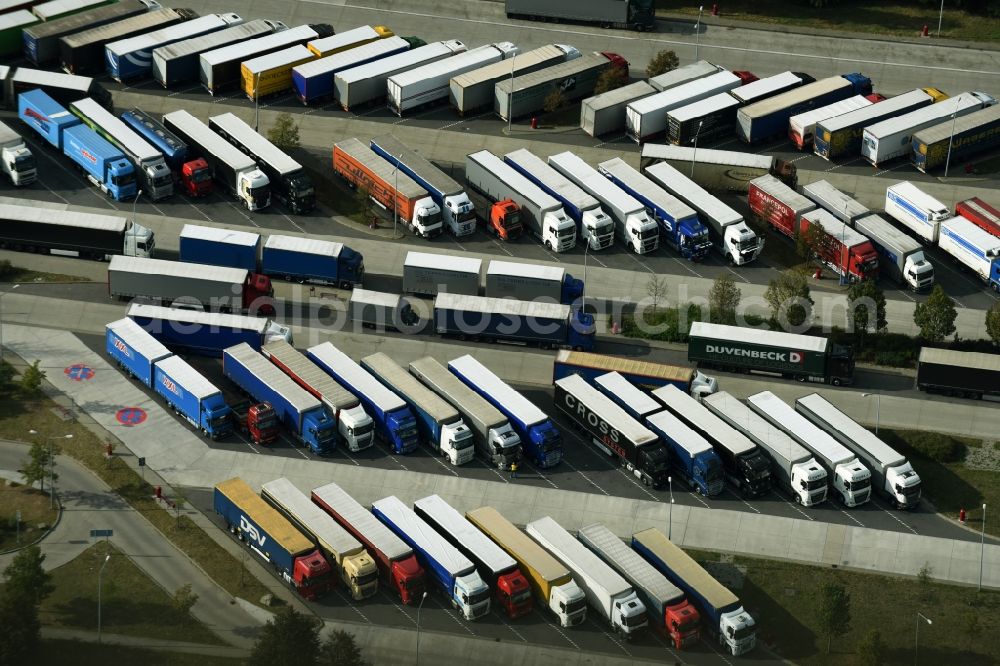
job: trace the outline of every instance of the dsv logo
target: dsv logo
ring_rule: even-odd
[[[119,339],[115,339],[113,342],[115,348],[125,355],[125,356],[132,359],[132,354],[129,348]]]
[[[176,395],[180,395],[180,392],[177,386],[171,379],[164,375],[161,382],[166,389],[172,393]]]
[[[259,529],[252,525],[245,516],[241,516],[240,521],[240,527],[241,531],[249,536],[255,542],[257,546],[262,547],[267,539],[266,535],[260,533]]]

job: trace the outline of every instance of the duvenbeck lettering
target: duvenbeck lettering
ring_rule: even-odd
[[[715,354],[789,363],[802,363],[804,360],[804,353],[796,351],[782,352],[777,351],[757,350],[708,344],[706,347],[706,353]]]

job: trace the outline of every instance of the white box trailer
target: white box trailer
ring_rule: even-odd
[[[626,108],[626,134],[637,143],[643,143],[654,136],[665,132],[667,124],[667,111],[734,89],[742,83],[741,79],[733,73],[726,71],[721,71],[701,79],[697,79],[628,104]]]
[[[855,228],[871,240],[879,256],[880,274],[889,276],[897,282],[917,291],[928,289],[933,285],[935,279],[933,265],[926,256],[922,245],[911,236],[898,229],[881,216],[874,214],[870,214],[854,221]]]
[[[691,81],[709,76],[725,70],[719,66],[704,60],[699,61],[683,66],[649,79],[649,83],[658,91],[667,90]]]
[[[802,193],[817,204],[828,211],[844,223],[852,225],[861,218],[872,214],[869,208],[852,197],[841,191],[826,180],[819,180],[802,187]]]
[[[941,222],[938,245],[941,249],[970,270],[981,280],[995,289],[1000,290],[1000,276],[998,276],[996,267],[1000,261],[1000,239],[962,216],[957,216]]]
[[[694,139],[707,140],[732,129],[735,125],[736,111],[740,102],[728,93],[724,92],[680,107],[667,112],[667,125],[666,138],[668,142],[676,145],[693,143]]]
[[[584,132],[591,136],[596,137],[613,132],[624,132],[626,126],[625,109],[631,103],[657,93],[657,89],[645,81],[638,81],[621,87],[583,100],[581,107],[580,125]]]
[[[155,48],[152,52],[152,74],[154,79],[165,87],[190,80],[197,79],[199,58],[202,53],[270,34],[287,29],[284,24],[276,21],[259,19],[204,35],[176,42],[172,44]]]
[[[936,244],[938,241],[941,222],[952,216],[949,208],[932,196],[927,194],[907,180],[888,187],[886,193],[885,212],[893,218],[915,233],[918,237],[931,244]]]
[[[878,103],[848,112],[839,116],[818,122],[813,135],[814,153],[827,160],[843,155],[856,156],[861,148],[863,132],[865,128],[882,120],[898,116],[930,104],[936,100],[929,91],[943,97],[943,93],[933,89],[917,89],[891,97]]]
[[[570,45],[550,44],[524,53],[517,54],[513,58],[498,62],[454,76],[449,83],[449,98],[451,106],[461,115],[493,105],[495,84],[505,78],[518,77],[554,65],[580,57],[580,51]]]
[[[870,106],[873,102],[866,97],[861,95],[856,96],[798,114],[789,117],[788,136],[800,150],[811,148],[816,127],[819,122],[825,121],[864,107]]]
[[[277,51],[285,48],[317,39],[322,35],[311,25],[302,25],[277,31],[271,34],[240,42],[202,53],[199,57],[200,79],[203,86],[211,94],[228,85],[239,82],[241,78],[241,63],[260,55]]]
[[[794,189],[797,184],[797,169],[795,164],[776,157],[745,152],[703,148],[696,149],[692,146],[647,143],[642,146],[640,164],[643,170],[651,164],[662,161],[690,175],[691,179],[709,191],[732,192],[747,194],[750,180],[766,174],[775,176]]]
[[[763,78],[729,91],[730,95],[742,105],[747,105],[767,98],[803,84],[808,78],[808,82],[812,82],[812,77],[799,73],[787,71],[773,76]]]
[[[434,296],[443,291],[460,294],[478,295],[481,280],[482,260],[466,257],[410,251],[406,255],[403,268],[402,289],[404,293],[427,296]]]

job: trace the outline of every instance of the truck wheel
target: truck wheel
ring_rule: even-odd
[[[807,379],[805,375],[796,375],[795,378],[798,382],[803,383],[805,383]]]
[[[839,378],[833,378],[830,383],[834,386],[841,386],[842,382],[843,381]]]
[[[550,251],[554,250],[550,240],[545,242],[545,247]]]

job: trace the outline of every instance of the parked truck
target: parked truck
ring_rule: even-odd
[[[700,148],[696,150],[692,147],[657,144],[643,144],[641,151],[640,167],[645,172],[648,167],[659,162],[665,162],[678,170],[692,174],[690,178],[708,191],[747,193],[750,181],[761,176],[770,174],[790,187],[795,188],[797,184],[797,169],[794,163],[775,157],[742,152]]]
[[[163,399],[168,407],[202,433],[214,440],[223,438],[232,433],[231,411],[219,389],[181,358],[176,356],[132,319],[125,318],[106,325],[106,352],[120,366]]]
[[[463,339],[479,339],[491,342],[533,344],[545,348],[567,348],[588,351],[593,349],[595,342],[595,325],[593,316],[569,305],[532,301],[523,301],[455,294],[441,291],[435,299],[433,308],[435,332],[440,335],[454,336]]]
[[[40,19],[44,21],[54,20],[63,17],[67,16],[109,3],[109,0],[50,0],[46,2],[36,3],[31,8],[33,13]]]
[[[626,126],[625,110],[628,105],[632,103],[655,94],[658,90],[646,81],[636,81],[636,82],[584,99],[581,104],[580,126],[583,131],[589,135],[595,137],[612,133],[624,133]]]
[[[614,220],[606,213],[598,200],[545,161],[526,149],[520,149],[504,155],[504,162],[543,191],[563,205],[564,209],[576,224],[578,237],[587,242],[590,250],[595,251],[610,247],[614,240]]]
[[[631,103],[626,108],[626,134],[637,143],[642,144],[655,137],[664,135],[667,128],[667,113],[673,110],[733,89],[741,85],[741,78],[732,72],[723,70],[702,78],[695,79]]]
[[[294,66],[291,71],[292,77],[292,86],[297,97],[305,105],[328,101],[334,96],[334,81],[337,73],[407,51],[411,48],[409,42],[398,36],[389,36],[388,38],[380,39],[333,54],[321,56],[316,59]],[[334,39],[342,37],[345,33],[325,39]],[[318,44],[326,40],[319,40],[309,44]],[[312,49],[315,54],[317,49]]]
[[[904,226],[914,232],[921,241],[931,244],[937,244],[939,238],[941,222],[952,217],[948,207],[908,181],[904,181],[889,186],[886,191],[885,212]]]
[[[374,560],[366,551],[360,542],[286,478],[282,477],[266,483],[261,487],[261,497],[295,527],[301,533],[318,546],[319,550],[336,572],[353,599],[357,601],[374,596],[378,587],[378,570]]]
[[[7,58],[14,56],[20,56],[23,47],[22,32],[40,23],[40,19],[27,9],[22,9],[0,13],[0,56]]]
[[[387,388],[370,373],[329,342],[308,348],[306,356],[358,398],[366,413],[373,417],[376,435],[397,454],[406,454],[415,450],[418,444],[418,433],[416,417],[404,400]]]
[[[571,375],[555,381],[555,406],[567,416],[577,429],[587,434],[589,440],[609,457],[614,457],[627,473],[635,477],[646,486],[661,487],[665,485],[670,471],[669,453],[658,437],[610,399],[577,375]]]
[[[632,546],[637,552],[685,593],[688,599],[697,605],[701,613],[702,625],[718,637],[719,645],[723,646],[734,656],[750,652],[756,644],[756,624],[753,618],[743,607],[737,596],[712,577],[704,568],[671,541],[658,528],[650,528],[632,535]]]
[[[229,45],[268,35],[285,29],[284,24],[273,20],[259,19],[229,26],[206,34],[188,38],[152,49],[152,77],[165,88],[198,80],[200,55]]]
[[[519,53],[510,58],[454,76],[449,80],[449,99],[452,107],[461,115],[493,105],[495,86],[501,79],[520,76],[579,57],[580,53],[575,47],[557,44],[549,44],[524,53]]]
[[[994,105],[973,112],[955,121],[945,121],[914,133],[911,140],[912,146],[911,160],[917,169],[926,173],[954,160],[963,160],[969,156],[989,150],[1000,143],[1000,105]]]
[[[603,176],[598,171],[572,152],[566,151],[547,158],[549,165],[600,202],[614,222],[616,235],[621,242],[634,253],[642,255],[653,252],[658,248],[660,235],[657,223],[649,217],[643,204]]]
[[[806,185],[802,188],[802,194],[846,224],[854,226],[856,221],[871,214],[871,210],[866,206],[838,189],[827,180],[820,180]]]
[[[165,127],[162,123],[140,109],[134,108],[121,114],[122,121],[162,153],[174,176],[175,182],[179,183],[185,193],[194,198],[206,197],[212,192],[213,186],[212,174],[207,161],[199,156],[189,160],[188,146]]]
[[[679,650],[695,644],[700,636],[700,617],[698,612],[686,598],[683,591],[667,579],[665,575],[658,571],[610,530],[599,522],[580,528],[577,535],[581,542],[630,583],[642,598],[651,622],[669,637],[675,649]]]
[[[231,113],[209,117],[208,126],[244,154],[249,157],[266,176],[270,185],[270,194],[295,214],[303,214],[309,212],[315,207],[316,197],[314,184],[301,165],[238,117]]]
[[[981,399],[985,396],[994,397],[1000,394],[997,378],[1000,377],[1000,365],[996,354],[965,352],[922,347],[918,361],[916,386],[922,391],[972,399]]]
[[[925,128],[937,125],[952,118],[962,117],[984,108],[996,104],[996,99],[986,93],[978,92],[966,92],[942,102],[918,109],[901,116],[896,117],[867,126],[864,130],[861,149],[861,156],[875,166],[888,162],[896,158],[912,154],[912,135]]]
[[[317,547],[276,510],[259,497],[246,482],[239,478],[233,478],[214,486],[214,511],[221,516],[228,531],[266,562],[272,565],[281,579],[291,586],[302,597],[311,600],[319,599],[328,592],[331,586],[332,574],[330,566]]]
[[[214,265],[257,271],[259,266],[258,259],[260,252],[261,235],[255,233],[229,229],[191,224],[185,224],[179,235],[179,260],[185,262]]]
[[[853,383],[854,361],[854,349],[831,342],[828,338],[746,328],[701,322],[695,322],[690,330],[688,350],[689,361],[705,367],[716,367],[730,371],[758,372],[806,381],[828,383],[836,386]]]
[[[13,204],[0,204],[0,247],[8,250],[80,257],[108,261],[115,255],[148,257],[154,252],[155,238],[152,230],[135,223],[126,217],[80,212],[67,215],[65,209]]]
[[[770,98],[794,88],[814,82],[814,78],[807,74],[796,72],[787,71],[782,73],[763,78],[741,86],[728,93],[739,102],[740,106],[746,106]]]
[[[546,98],[555,90],[561,90],[567,104],[591,96],[598,80],[603,73],[612,69],[628,69],[628,62],[618,54],[607,52],[590,52],[568,61],[554,65],[512,78],[505,78],[496,83],[494,90],[494,111],[503,120],[510,121],[542,110]]]
[[[582,589],[577,585],[568,569],[492,507],[486,506],[467,512],[464,517],[516,561],[527,580],[539,603],[547,608],[558,618],[561,627],[568,627],[582,624],[586,615],[587,599]]]
[[[445,226],[456,237],[462,237],[474,233],[476,229],[474,206],[461,185],[442,170],[392,135],[388,134],[371,139],[370,146],[372,150],[415,181],[428,192],[442,212]]]
[[[956,203],[955,213],[967,219],[984,230],[1000,238],[1000,211],[978,197],[973,197]]]
[[[957,216],[941,222],[938,246],[958,263],[968,269],[985,284],[996,292],[1000,292],[1000,239],[961,216]]]
[[[783,429],[774,425],[728,392],[720,392],[708,397],[703,401],[704,406],[715,416],[727,425],[747,438],[766,453],[774,484],[786,493],[797,503],[803,506],[813,506],[824,501],[827,495],[827,471],[815,460],[814,456]]]
[[[554,252],[570,251],[576,244],[576,224],[566,213],[559,201],[545,192],[531,181],[488,150],[482,150],[466,156],[465,165],[466,179],[470,186],[485,196],[493,203],[509,199],[520,207],[520,220],[545,247]]]
[[[17,108],[19,97],[24,92],[40,89],[64,107],[73,101],[91,96],[106,108],[112,108],[111,94],[93,78],[22,67],[15,68],[0,66],[0,81],[2,81],[2,107],[9,109]]]
[[[871,493],[871,471],[860,462],[855,454],[796,412],[794,408],[769,391],[764,391],[747,398],[748,406],[772,425],[782,430],[814,455],[827,474],[827,481],[834,494],[834,498],[846,507],[857,507],[869,501]]]
[[[3,172],[14,186],[22,186],[32,184],[37,178],[37,172],[36,159],[26,145],[23,139],[19,134],[4,123],[0,123],[0,164]]]
[[[518,567],[518,562],[439,496],[435,494],[415,501],[413,507],[415,514],[433,528],[464,556],[474,563],[479,574],[493,591],[492,600],[502,608],[507,616],[512,619],[530,613],[534,606],[531,589],[527,579]]]
[[[362,255],[342,243],[305,237],[273,234],[269,236],[263,245],[259,264],[261,272],[266,275],[281,277],[289,281],[304,283],[336,285],[346,290],[362,283],[364,272],[364,261]]]
[[[658,91],[668,90],[693,80],[709,76],[725,70],[724,68],[704,60],[700,60],[677,68],[649,79],[649,83]]]
[[[163,124],[186,144],[193,155],[200,157],[206,161],[212,170],[214,179],[229,191],[249,211],[261,210],[269,205],[271,196],[271,185],[267,176],[256,164],[253,159],[239,150],[213,131],[204,123],[181,108],[163,115]]]
[[[553,467],[561,461],[563,456],[562,435],[549,417],[531,402],[470,355],[465,355],[449,362],[448,367],[463,383],[485,399],[507,417],[520,439],[523,455],[538,468],[545,469]]]
[[[788,129],[788,137],[796,146],[800,150],[811,149],[817,123],[872,105],[875,101],[863,95],[856,95],[830,104],[794,115],[789,118]]]
[[[866,106],[833,118],[819,121],[814,132],[814,153],[828,160],[843,156],[854,156],[860,153],[865,128],[891,118],[897,117],[947,98],[945,94],[935,88],[925,88],[910,91],[890,98],[878,104]]]
[[[425,573],[412,549],[358,502],[335,483],[331,482],[311,491],[311,500],[361,543],[374,561],[383,584],[393,590],[404,604],[413,605],[421,602],[425,588]]]
[[[550,517],[546,516],[527,524],[526,531],[570,570],[592,606],[598,610],[617,635],[628,640],[633,640],[641,636],[648,625],[645,606],[628,582],[560,525]]]
[[[297,384],[277,367],[244,342],[223,351],[223,373],[245,392],[260,402],[266,402],[272,405],[280,420],[296,439],[306,445],[317,455],[330,455],[336,446],[337,424],[324,404],[318,399]]]
[[[361,406],[359,399],[338,383],[327,373],[285,340],[279,339],[268,342],[260,350],[261,354],[279,368],[298,385],[323,403],[335,421],[340,439],[352,453],[371,447],[374,442],[374,422]]]
[[[212,96],[231,86],[241,84],[241,66],[243,62],[296,45],[302,45],[310,41],[335,34],[332,26],[325,24],[302,25],[290,28],[281,23],[273,33],[243,41],[202,53],[199,57],[199,77],[203,86]]]
[[[879,257],[879,267],[880,275],[887,275],[898,283],[906,286],[915,291],[924,291],[930,289],[935,280],[934,267],[926,256],[922,245],[910,236],[895,227],[879,215],[870,214],[855,221],[855,228],[870,239]]]
[[[907,459],[887,445],[876,435],[853,420],[820,395],[814,393],[797,399],[795,405],[796,411],[854,453],[872,472],[871,484],[877,492],[883,495],[898,509],[913,509],[919,504],[921,493],[921,480]]]
[[[423,385],[404,368],[385,354],[379,352],[361,359],[361,367],[377,379],[388,389],[403,399],[415,415],[417,429],[421,438],[435,452],[447,458],[452,465],[457,466],[469,462],[475,456],[475,443],[473,433],[458,410],[431,390]]]
[[[85,98],[71,103],[69,110],[100,136],[120,150],[132,165],[139,176],[142,189],[155,201],[170,197],[173,193],[173,176],[163,157],[162,153],[135,132],[130,127],[91,98]]]
[[[227,313],[198,311],[184,308],[173,308],[143,303],[131,303],[127,314],[156,339],[171,348],[194,354],[221,358],[223,350],[241,343],[247,343],[255,352],[274,340],[292,341],[292,334],[289,328],[265,317],[256,317]]]
[[[482,260],[473,258],[408,251],[403,265],[402,288],[403,293],[427,296],[434,296],[442,292],[471,295],[478,295],[482,268]]]
[[[472,562],[433,529],[411,509],[394,496],[375,501],[372,505],[372,513],[414,550],[418,558],[449,600],[453,608],[461,612],[466,620],[478,619],[489,613],[491,594],[490,589],[480,576]]]
[[[241,63],[240,84],[241,89],[250,100],[256,101],[283,93],[292,88],[292,68],[317,59],[317,55],[302,44],[295,44],[274,52],[254,57]]]
[[[476,450],[484,460],[501,471],[508,470],[521,459],[521,441],[511,426],[509,420],[487,401],[463,383],[444,366],[432,357],[423,357],[409,364],[410,373],[458,412],[472,433]]]
[[[713,244],[726,261],[733,265],[743,265],[755,260],[762,250],[764,242],[746,223],[741,215],[669,164],[665,163],[657,163],[643,169],[643,173],[653,182],[697,211],[702,222],[708,227]]]
[[[98,27],[160,8],[160,4],[155,0],[121,0],[117,2],[56,19],[45,21],[25,28],[22,33],[24,56],[35,66],[47,65],[59,57],[59,41],[61,37]]]
[[[666,143],[686,146],[694,143],[695,138],[706,141],[732,132],[736,122],[736,112],[740,105],[739,100],[726,91],[676,107],[667,112],[666,131]]]
[[[197,12],[187,8],[175,9],[159,7],[150,11],[138,14],[96,27],[65,35],[59,38],[59,58],[61,67],[67,74],[86,75],[104,74],[106,70],[105,48],[107,44],[157,29],[171,26],[197,17]]]
[[[670,384],[675,385],[683,391],[697,398],[716,392],[719,384],[715,378],[706,375],[695,368],[670,365],[634,359],[582,352],[562,350],[558,352],[553,364],[553,382],[571,374],[579,374],[589,382],[593,382],[597,376],[613,372],[620,374],[631,383],[642,388],[650,390]]]
[[[307,47],[315,54],[317,58],[322,58],[357,48],[372,42],[382,39],[394,37],[394,32],[386,26],[382,25],[371,26],[365,25],[307,43]]]
[[[440,235],[444,229],[441,209],[423,187],[405,173],[401,173],[391,164],[355,137],[334,143],[332,157],[333,169],[336,174],[347,181],[351,187],[365,189],[373,201],[387,212],[391,211],[396,218],[413,233],[428,238]]]
[[[702,261],[712,247],[707,228],[700,222],[695,211],[668,192],[654,183],[620,158],[614,158],[598,165],[598,171],[618,187],[641,203],[652,216],[659,226],[660,237],[684,258],[693,261]]]
[[[584,295],[584,282],[574,277],[562,268],[497,260],[491,260],[488,265],[485,277],[485,296],[492,298],[511,298],[522,301],[540,300],[568,305],[574,304]]]
[[[746,142],[751,143],[779,134],[784,135],[788,132],[788,120],[794,115],[857,95],[867,95],[872,93],[871,79],[859,73],[852,73],[839,76],[825,78],[741,108],[737,114],[737,136]]]
[[[352,290],[348,306],[351,320],[365,327],[375,329],[379,331],[394,330],[405,333],[417,330],[420,325],[420,318],[409,299],[399,294],[357,288]]]
[[[507,18],[539,21],[593,24],[606,28],[626,29],[640,32],[655,30],[655,14],[651,0],[588,0],[583,3],[571,0],[556,0],[541,4],[524,0],[505,0],[505,7]]]

